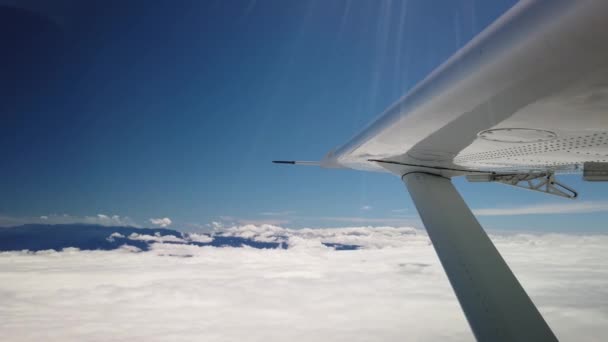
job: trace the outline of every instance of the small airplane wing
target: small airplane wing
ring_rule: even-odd
[[[521,1],[384,112],[379,118],[349,142],[330,153],[321,161],[321,166],[350,168],[371,171],[389,171],[402,175],[405,168],[415,165],[464,173],[477,171],[506,172],[580,172],[585,163],[608,163],[608,6],[608,1],[592,1],[551,0],[547,1]]]
[[[407,187],[474,334],[479,341],[557,341],[556,337],[449,179],[466,174],[470,181],[492,181],[569,198],[577,198],[574,190],[556,181],[555,174],[559,172],[582,172],[585,180],[608,181],[608,0],[530,0],[521,1],[421,82],[348,143],[328,153],[319,163],[320,167],[357,169],[369,171],[388,171],[401,177]],[[293,164],[311,164],[304,162],[287,162]]]

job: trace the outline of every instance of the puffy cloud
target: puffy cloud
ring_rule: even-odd
[[[172,220],[170,218],[166,217],[162,218],[151,218],[150,217],[149,222],[153,224],[165,228],[163,227],[167,227],[172,224]]]
[[[105,239],[108,240],[109,242],[113,242],[117,239],[124,239],[125,237],[125,236],[117,232],[113,232],[108,238]]]
[[[166,242],[184,243],[187,242],[183,239],[172,235],[162,235],[162,236],[158,233],[152,235],[132,233],[128,237],[129,240],[155,242],[163,243]],[[112,234],[113,235],[116,233]]]
[[[112,251],[84,251],[69,249],[59,252],[0,252],[0,271],[5,281],[0,282],[0,293],[3,299],[0,311],[0,330],[6,340],[32,341],[43,340],[107,340],[109,335],[115,340],[186,341],[201,339],[208,341],[370,341],[472,341],[473,337],[425,232],[405,227],[353,227],[341,229],[289,229],[273,226],[249,226],[222,229],[217,234],[267,241],[288,241],[289,249],[217,248],[161,242],[152,244],[150,251],[142,252],[131,246]],[[563,234],[525,235],[492,235],[495,243],[549,323],[561,340],[600,341],[608,334],[608,269],[604,266],[608,253],[608,235],[567,235]],[[359,250],[337,251],[321,244],[333,241],[363,245]]]
[[[204,243],[208,243],[212,242],[214,238],[212,236],[205,234],[204,234],[191,233],[187,234],[187,241],[198,242]]]
[[[97,224],[105,226],[133,226],[135,225],[133,221],[125,217],[121,217],[117,215],[113,215],[111,216],[103,214],[99,214],[95,217],[84,217],[84,223]]]
[[[369,205],[365,205],[360,208],[360,209],[364,211],[368,211],[372,209],[373,208]]]

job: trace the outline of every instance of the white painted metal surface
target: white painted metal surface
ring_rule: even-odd
[[[428,174],[415,172],[404,175],[403,179],[412,197],[441,262],[476,338],[480,341],[558,341],[530,299],[448,178]]]
[[[472,170],[500,170],[580,172],[584,162],[608,162],[608,0],[540,0],[520,2],[442,65],[391,107],[377,120],[348,143],[326,156],[321,164],[326,167],[343,167],[374,171],[385,171],[382,165],[368,160],[386,160],[400,163]],[[502,139],[488,139],[486,132],[491,129]],[[392,167],[390,171],[401,175],[406,168]]]

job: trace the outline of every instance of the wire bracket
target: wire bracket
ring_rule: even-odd
[[[510,174],[497,174],[471,175],[467,176],[467,180],[471,182],[496,182],[525,189],[562,197],[570,199],[574,199],[577,198],[578,194],[575,190],[556,180],[554,172],[536,172],[534,173]]]

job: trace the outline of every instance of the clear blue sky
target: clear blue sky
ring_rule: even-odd
[[[340,145],[513,4],[512,0],[474,1],[273,1],[115,1],[78,8],[70,19],[61,24],[60,33],[35,45],[28,30],[19,30],[16,42],[6,43],[15,54],[1,57],[6,73],[2,85],[14,91],[2,94],[0,136],[0,221],[66,214],[77,218],[99,214],[127,216],[138,224],[150,227],[149,218],[170,217],[175,228],[187,230],[216,220],[285,222],[286,227],[396,224],[397,219],[418,224],[416,213],[400,179],[386,174],[370,174],[354,171],[271,165],[273,159],[317,160],[333,147]],[[608,215],[607,184],[583,183],[578,176],[567,176],[563,180],[581,192],[577,211],[593,213],[481,216],[484,225],[495,229],[604,231]],[[574,202],[494,184],[470,184],[458,179],[456,184],[472,208],[517,208],[548,206],[551,213]]]

